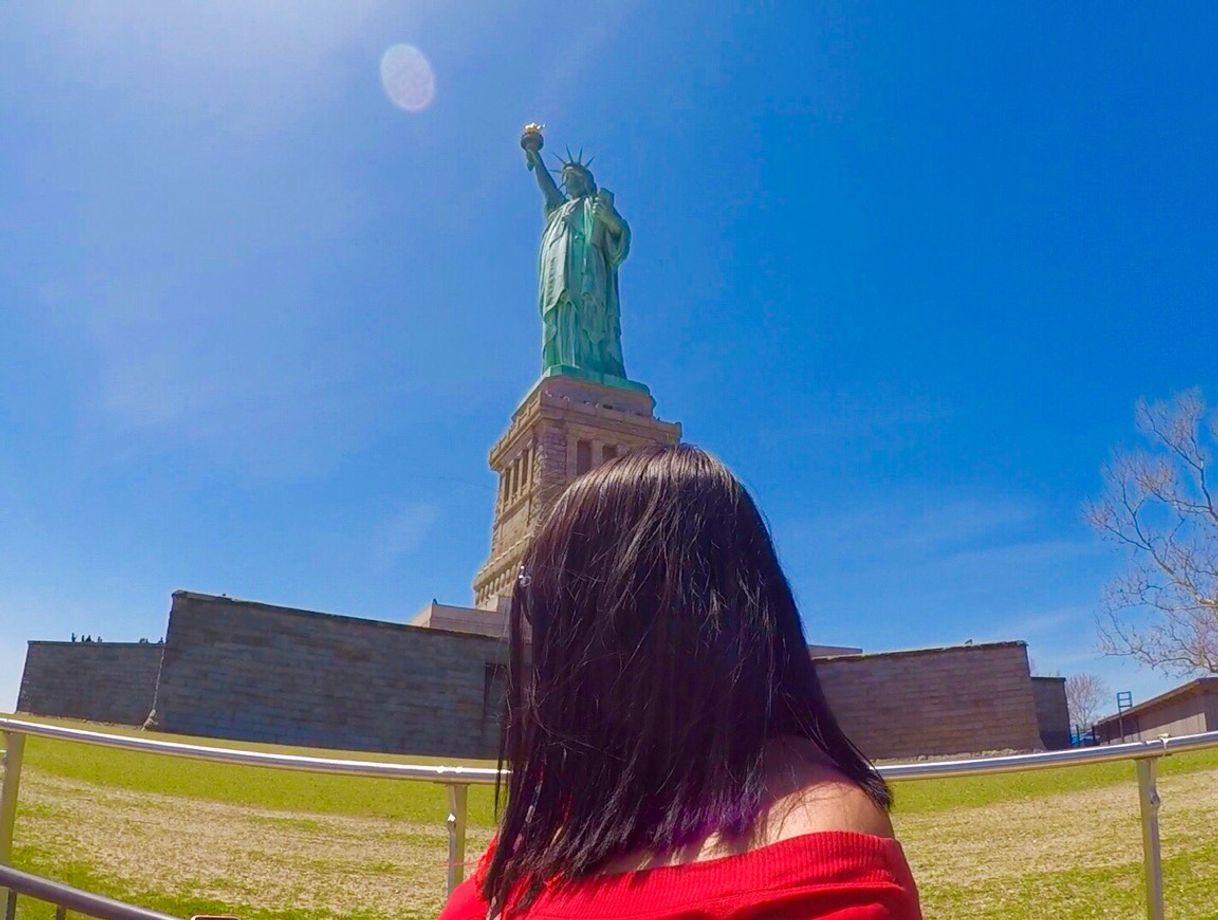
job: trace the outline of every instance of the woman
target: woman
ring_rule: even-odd
[[[841,730],[828,707],[807,649],[794,600],[759,512],[745,489],[721,463],[695,447],[641,449],[612,460],[572,483],[541,527],[526,554],[511,603],[507,714],[502,758],[512,769],[498,834],[472,878],[453,892],[440,920],[507,918],[834,918],[838,920],[904,920],[921,917],[915,885],[886,814],[892,798],[883,780]]]

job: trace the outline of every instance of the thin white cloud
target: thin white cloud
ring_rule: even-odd
[[[1079,669],[1080,664],[1093,665],[1101,657],[1091,629],[1095,605],[1083,603],[1057,607],[1047,606],[1009,615],[998,616],[968,637],[977,642],[1000,641],[1019,639],[1027,642],[1035,674],[1065,673]]]
[[[1026,532],[1043,511],[1035,503],[996,496],[976,497],[941,495],[888,504],[872,503],[840,514],[820,516],[794,525],[794,531],[807,536],[818,535],[860,562],[876,559],[909,558],[915,560],[942,559],[971,550],[980,551],[978,544],[998,540],[1008,543]]]
[[[893,436],[913,428],[919,428],[946,420],[952,415],[950,408],[940,399],[915,395],[888,393],[881,399],[864,399],[853,393],[825,394],[820,407],[807,414],[801,434],[837,439],[880,438]]]
[[[544,82],[536,95],[539,115],[543,120],[553,117],[582,96],[587,96],[586,83],[582,78],[589,67],[597,60],[600,50],[611,41],[630,19],[640,5],[638,0],[625,0],[616,3],[592,5],[583,10],[583,17],[579,27],[569,31],[566,41],[554,43],[552,63],[544,71]]]
[[[381,525],[377,532],[373,555],[380,568],[388,568],[413,555],[421,546],[440,518],[440,509],[432,504],[420,503],[405,507]]]
[[[38,20],[49,57],[74,80],[133,93],[143,101],[193,112],[201,121],[240,124],[251,130],[267,130],[268,122],[295,116],[335,91],[342,79],[341,55],[360,41],[361,32],[384,3],[377,0],[347,0],[341,4],[299,0],[260,0],[256,3],[221,0],[191,4],[136,0],[120,3],[88,0],[67,5],[36,4],[28,15]]]
[[[1079,535],[1080,528],[1035,498],[958,489],[893,495],[891,501],[872,500],[844,515],[822,515],[776,526],[777,541],[807,614],[810,633],[821,640],[861,646],[869,650],[1011,639],[1068,644],[1091,655],[1094,630],[1084,613],[1092,608],[1103,578],[1103,548]]]
[[[374,425],[377,383],[369,367],[379,349],[343,328],[343,304],[315,305],[307,317],[293,311],[290,295],[268,302],[265,290],[243,291],[235,295],[204,280],[175,281],[144,275],[96,282],[59,282],[49,287],[47,322],[67,341],[84,345],[89,359],[81,369],[90,384],[83,394],[82,434],[97,448],[118,454],[200,452],[227,467],[237,467],[260,478],[302,475],[323,468],[365,441]]]
[[[1083,556],[1103,556],[1106,551],[1097,541],[1085,539],[1053,538],[1019,540],[1001,545],[979,548],[966,548],[944,553],[943,561],[959,568],[1004,565],[1015,567],[1039,564],[1056,564]]]
[[[1018,635],[1028,637],[1061,632],[1063,627],[1076,627],[1081,624],[1089,625],[1094,614],[1094,605],[1072,605],[1053,609],[1040,609],[1020,614],[1001,622],[1001,631],[1006,635]],[[1073,634],[1077,636],[1077,629],[1072,629]]]
[[[1037,517],[1041,510],[1034,503],[998,497],[956,499],[917,510],[902,522],[902,529],[897,538],[908,544],[934,554],[950,554],[960,546],[974,540],[994,538],[1020,532]]]

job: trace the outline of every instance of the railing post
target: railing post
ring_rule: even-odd
[[[447,818],[448,842],[447,887],[449,895],[461,883],[464,877],[465,843],[467,811],[467,800],[468,786],[464,784],[446,784],[449,812]]]
[[[1164,920],[1164,909],[1160,838],[1158,816],[1160,800],[1156,784],[1157,777],[1158,757],[1136,760],[1139,795],[1142,840],[1146,914],[1149,920]]]
[[[3,733],[5,749],[3,758],[4,774],[0,789],[0,865],[11,865],[12,851],[18,795],[25,740],[25,736],[19,732],[7,731]],[[6,916],[11,909],[15,914],[16,892],[7,891]],[[0,887],[0,894],[6,893],[4,888]]]
[[[11,865],[13,839],[18,795],[25,740],[25,736],[19,732],[7,731],[4,735],[4,774],[0,790],[0,865]]]

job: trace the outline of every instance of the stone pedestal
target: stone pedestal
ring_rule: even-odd
[[[608,458],[642,446],[677,443],[681,435],[680,424],[661,421],[654,416],[654,400],[644,386],[631,382],[629,386],[610,385],[565,374],[541,378],[517,408],[507,429],[490,451],[489,464],[499,477],[489,558],[476,574],[473,584],[476,607],[488,610],[500,610],[500,598],[510,596],[527,540],[534,528],[572,480]]]

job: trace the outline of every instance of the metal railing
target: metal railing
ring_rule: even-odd
[[[68,910],[100,920],[178,920],[168,915],[126,904],[11,868],[0,864],[0,891],[7,889],[4,914],[5,920],[15,920],[18,895],[24,895],[56,906],[56,920],[65,918]]]
[[[448,835],[447,887],[450,892],[464,877],[468,786],[494,784],[499,772],[492,768],[417,765],[248,751],[110,734],[0,717],[0,731],[5,736],[5,770],[0,792],[0,866],[10,865],[24,738],[31,735],[102,746],[206,761],[302,771],[435,782],[446,787],[448,807],[446,822]],[[882,765],[878,770],[889,781],[913,781],[1078,766],[1129,759],[1135,763],[1141,821],[1146,912],[1149,920],[1162,920],[1164,912],[1158,813],[1160,802],[1156,784],[1159,759],[1180,752],[1218,747],[1218,731],[1098,747],[995,757]]]

